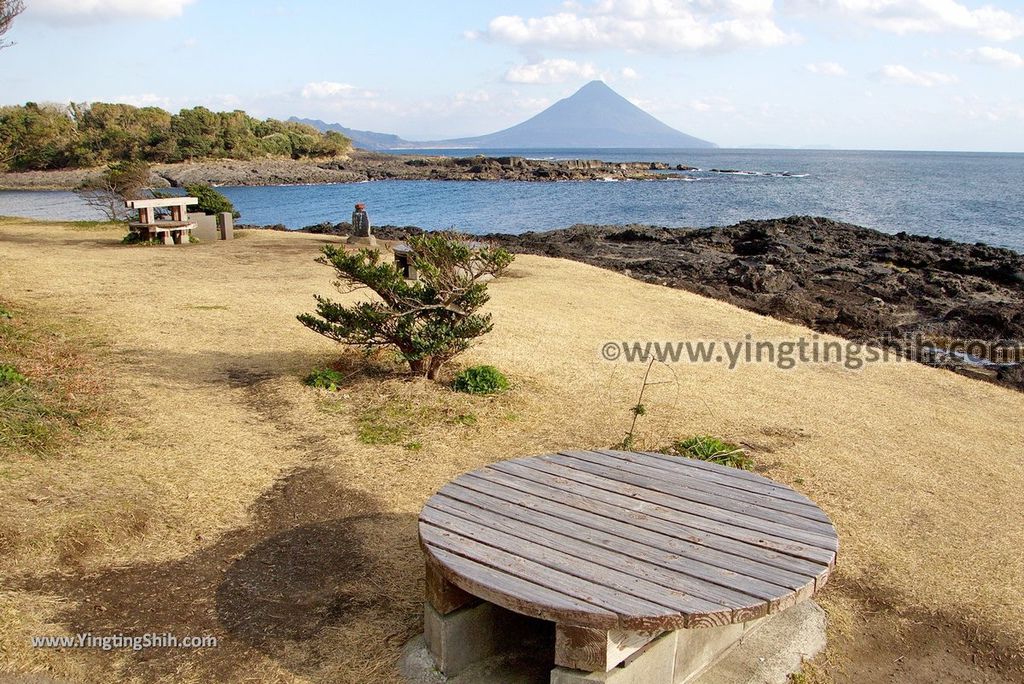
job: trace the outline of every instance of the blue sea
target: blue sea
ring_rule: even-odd
[[[654,161],[698,167],[690,180],[657,181],[524,183],[518,182],[386,181],[327,185],[220,188],[242,213],[242,224],[283,224],[291,229],[326,221],[348,220],[354,202],[366,202],[373,224],[413,225],[434,229],[454,227],[471,233],[540,231],[565,227],[577,223],[611,224],[638,223],[677,227],[701,227],[798,214],[818,215],[890,232],[906,232],[1007,247],[1024,253],[1024,154],[802,150],[604,150],[443,150],[401,151],[407,153],[467,156],[479,153],[497,156],[513,154],[548,159],[582,158],[612,161]],[[96,217],[70,192],[0,191],[0,215],[75,219]]]

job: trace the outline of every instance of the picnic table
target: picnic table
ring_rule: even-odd
[[[187,221],[187,206],[198,204],[199,200],[194,197],[169,197],[148,199],[126,200],[126,207],[138,211],[138,220],[129,223],[129,229],[138,233],[145,240],[161,238],[164,244],[188,244],[191,232],[196,226],[195,222]],[[170,220],[156,218],[156,209],[168,209],[170,213]]]
[[[603,450],[566,452],[501,461],[455,478],[427,501],[419,517],[419,535],[427,566],[426,638],[440,669],[449,675],[490,654],[499,640],[485,633],[501,626],[480,603],[555,623],[554,682],[613,681],[600,678],[623,662],[628,670],[632,659],[672,637],[672,663],[659,670],[665,683],[688,681],[769,616],[812,597],[826,582],[837,558],[838,536],[828,517],[809,499],[787,486],[749,472],[697,460],[659,454]],[[649,665],[632,680],[623,671],[615,681],[653,681]]]

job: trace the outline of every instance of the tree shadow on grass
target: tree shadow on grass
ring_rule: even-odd
[[[142,680],[175,679],[186,673],[202,681],[259,681],[276,668],[263,655],[293,674],[310,675],[333,667],[332,660],[381,656],[355,652],[337,653],[323,647],[324,640],[346,644],[393,642],[394,651],[419,630],[422,589],[422,562],[417,543],[415,515],[383,512],[373,496],[338,485],[335,476],[318,468],[295,471],[263,495],[253,508],[253,522],[184,558],[167,562],[20,579],[12,589],[53,594],[69,600],[66,609],[56,618],[73,634],[88,632],[95,635],[169,633],[179,636],[212,635],[218,637],[218,647],[198,650],[178,648],[151,648],[132,652],[126,669],[110,674],[118,678],[137,677]]]

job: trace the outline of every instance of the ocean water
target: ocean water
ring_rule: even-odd
[[[585,158],[612,161],[657,161],[698,167],[691,181],[518,183],[514,182],[387,181],[311,186],[221,187],[242,213],[242,223],[280,224],[294,229],[319,222],[348,220],[354,202],[365,202],[373,224],[414,225],[433,229],[454,227],[472,233],[548,230],[580,223],[610,224],[643,223],[679,227],[725,225],[748,219],[772,218],[798,214],[820,215],[889,232],[906,232],[1002,246],[1024,252],[1024,154],[802,150],[422,150],[424,154],[470,155],[480,153],[498,156],[513,154],[535,158]],[[0,215],[18,215],[42,218],[93,218],[91,212],[69,192],[0,192]],[[741,173],[719,173],[715,169]]]

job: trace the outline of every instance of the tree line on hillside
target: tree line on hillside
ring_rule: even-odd
[[[350,140],[338,132],[321,132],[308,125],[271,119],[259,120],[241,111],[215,112],[203,107],[195,107],[172,114],[158,107],[137,107],[126,104],[99,103],[60,105],[31,103],[0,107],[0,166],[12,170],[42,170],[97,166],[114,162],[133,161],[167,163],[206,158],[224,158],[228,159],[332,157],[350,150]]]

